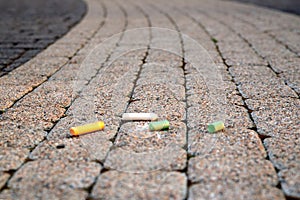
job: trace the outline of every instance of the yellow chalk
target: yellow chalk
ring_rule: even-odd
[[[70,129],[70,133],[74,136],[76,136],[87,133],[94,132],[99,130],[103,130],[105,126],[104,122],[103,121],[99,121],[97,122],[88,124],[80,126],[75,127],[71,127]]]
[[[225,127],[223,122],[222,121],[219,121],[212,123],[208,125],[208,131],[211,133],[213,133],[224,129]]]

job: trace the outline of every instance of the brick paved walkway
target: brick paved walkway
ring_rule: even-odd
[[[267,9],[235,2],[202,0],[162,2],[157,0],[145,1],[112,1],[86,0],[88,11],[83,20],[60,39],[26,63],[0,78],[0,108],[1,112],[0,131],[0,199],[271,199],[300,198],[300,102],[299,98],[300,90],[300,17]],[[161,119],[168,119],[172,125],[169,131],[151,132],[143,131],[144,122],[121,122],[121,115],[125,112],[156,112]],[[69,137],[69,127],[84,124],[96,119],[105,120],[106,130],[77,137]],[[206,124],[220,117],[225,117],[226,131],[210,135],[206,130]],[[152,26],[174,30],[146,28]],[[145,28],[139,30],[124,32],[135,28]],[[216,65],[209,62],[209,56]],[[134,50],[125,53],[129,48]]]

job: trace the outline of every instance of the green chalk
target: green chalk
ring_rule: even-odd
[[[212,123],[207,126],[209,127],[207,127],[209,132],[212,133],[222,130],[225,128],[224,123],[222,121],[218,121],[213,123]]]
[[[157,131],[162,130],[169,129],[169,122],[168,120],[165,120],[161,121],[153,122],[149,123],[149,129],[152,131]]]

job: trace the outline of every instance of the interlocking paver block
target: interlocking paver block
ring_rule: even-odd
[[[264,141],[268,154],[271,160],[277,169],[284,169],[289,168],[295,166],[299,162],[300,156],[300,140],[297,135],[285,135],[287,136],[280,137],[276,137],[266,138]]]
[[[295,135],[299,134],[299,130],[300,129],[296,128],[300,126],[299,114],[300,110],[299,109],[300,103],[299,99],[293,98],[268,98],[267,101],[265,99],[257,100],[246,100],[246,103],[250,109],[254,111],[251,114],[256,125],[258,133],[262,135],[279,137],[281,135]]]
[[[137,101],[133,101],[129,106],[127,112],[151,112],[155,113],[161,117],[161,118],[173,121],[184,120],[186,116],[185,115],[185,103],[182,101],[184,97],[184,88],[179,86],[176,87],[174,86],[170,88],[163,84],[159,84],[151,83],[153,84],[137,86],[133,95],[133,99],[137,99]]]
[[[0,171],[4,171],[15,170],[19,168],[23,163],[26,159],[29,153],[29,150],[24,148],[6,147],[0,147]]]
[[[113,148],[109,153],[105,161],[104,166],[106,168],[111,169],[128,172],[146,172],[160,170],[180,170],[185,169],[187,156],[186,151],[179,146],[175,144],[171,143],[171,144],[167,146],[160,149],[155,149],[151,151],[145,152],[136,152],[132,150],[124,149],[120,147]]]
[[[300,165],[298,162],[296,165],[288,169],[285,169],[283,170],[278,173],[279,179],[281,181],[281,185],[285,194],[288,196],[296,198],[299,198],[300,196],[300,191],[299,187],[300,183],[300,178],[299,173],[300,169]]]
[[[207,183],[211,182],[228,183],[238,183],[242,186],[249,187],[261,187],[266,185],[275,186],[277,185],[278,181],[275,169],[274,169],[272,164],[268,161],[261,158],[252,158],[242,157],[233,159],[232,155],[226,155],[220,156],[208,155],[204,157],[194,157],[189,160],[188,173],[189,180],[195,183],[200,182]]]
[[[8,184],[8,187],[11,189],[6,193],[2,194],[3,196],[8,195],[12,195],[18,198],[39,198],[48,197],[61,199],[62,198],[66,198],[73,197],[76,199],[86,198],[87,193],[81,189],[87,188],[94,182],[96,177],[99,173],[102,167],[98,164],[93,162],[73,162],[61,161],[39,160],[26,163],[18,172],[13,175]],[[79,196],[72,195],[72,192]]]
[[[0,172],[0,188],[1,188],[5,185],[7,181],[10,177],[10,174],[6,173]]]
[[[263,145],[257,133],[251,130],[240,128],[242,129],[226,129],[225,131],[214,134],[210,134],[206,130],[201,130],[193,129],[188,132],[188,150],[190,154],[205,157],[208,153],[216,156],[221,156],[230,155],[237,158],[242,157],[251,157],[262,158],[266,157],[266,153]]]
[[[149,122],[144,123],[142,122],[129,122],[122,125],[115,140],[115,145],[125,150],[137,152],[146,152],[158,150],[164,148],[173,143],[175,143],[183,147],[186,145],[186,125],[183,123],[171,123],[169,130],[161,131],[149,131]]]
[[[86,135],[83,135],[77,138],[69,138],[54,140],[47,140],[42,143],[30,154],[29,159],[39,159],[60,160],[80,161],[84,160],[95,161],[99,161],[103,162],[109,150],[112,145],[112,142],[103,139],[101,135],[102,133],[97,132]]]
[[[181,173],[177,172],[165,172],[157,171],[149,173],[130,173],[114,171],[109,171],[100,175],[96,184],[92,192],[92,196],[96,199],[184,199],[186,195],[187,191],[187,180],[185,175]]]
[[[252,188],[242,186],[238,183],[233,183],[227,184],[229,183],[215,182],[211,182],[207,183],[201,183],[193,185],[189,188],[189,200],[196,200],[215,199],[219,200],[224,199],[254,199],[277,200],[281,200],[285,199],[285,198],[281,190],[277,188],[268,186],[264,186],[263,188],[259,187],[250,187]]]

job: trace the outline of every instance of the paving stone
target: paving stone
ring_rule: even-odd
[[[187,102],[188,106],[198,106],[202,104],[203,103],[205,104],[210,97],[211,96],[212,96],[208,89],[207,85],[202,77],[198,74],[189,74],[185,76],[187,80],[186,82],[187,94]],[[232,104],[237,105],[244,105],[244,103],[241,96],[240,96],[234,83],[232,82],[219,80],[223,87],[218,89],[222,94],[224,98],[222,101],[222,103]]]
[[[229,52],[231,53],[224,54],[224,56],[222,52],[223,59],[224,58],[227,65],[232,66],[237,65],[235,66],[246,65],[267,65],[267,62],[262,59],[257,55],[253,52],[233,52]]]
[[[267,59],[270,64],[270,65],[274,71],[278,73],[285,72],[295,71],[295,70],[299,69],[299,66],[300,58],[294,56],[290,57],[276,56],[271,56],[267,58]]]
[[[198,129],[207,131],[206,128],[207,124],[214,122],[217,119],[223,119],[224,116],[225,118],[225,127],[230,128],[232,127],[237,128],[251,128],[253,127],[253,123],[251,120],[247,111],[244,107],[231,105],[227,106],[226,106],[221,105],[218,111],[217,108],[213,108],[215,107],[210,108],[210,107],[206,105],[204,106],[193,106],[188,108],[187,113],[187,120],[188,120],[187,124],[188,128],[193,129]]]
[[[214,155],[219,157],[229,155],[238,158],[244,157],[263,158],[267,156],[263,145],[257,133],[251,130],[241,128],[237,129],[225,129],[225,131],[220,132],[213,134],[208,133],[204,130],[193,129],[188,132],[188,151],[191,155],[195,155],[203,157],[207,155]]]
[[[148,122],[127,122],[122,125],[114,142],[115,146],[120,147],[124,150],[138,152],[136,153],[149,152],[159,150],[164,148],[174,143],[179,145],[183,148],[186,144],[186,126],[183,122],[177,123],[171,123],[169,130],[163,131],[150,131],[148,127]]]
[[[86,191],[78,189],[78,190],[71,189],[67,188],[62,190],[54,189],[40,189],[40,185],[34,191],[33,188],[31,188],[25,191],[21,189],[7,189],[3,190],[0,194],[0,198],[3,199],[10,200],[27,198],[28,199],[68,199],[70,198],[76,200],[80,200],[85,199],[88,197],[88,193]]]
[[[261,56],[265,58],[272,56],[288,56],[292,55],[284,46],[279,44],[272,38],[266,34],[260,33],[262,34],[259,34],[255,32],[254,32],[251,34],[244,35],[255,50]]]
[[[284,169],[288,169],[293,167],[299,163],[300,159],[300,139],[296,136],[298,135],[287,135],[285,136],[277,137],[273,137],[264,139],[264,144],[267,150],[270,159],[276,168],[280,170]]]
[[[293,89],[298,95],[299,97],[300,93],[300,68],[298,69],[292,70],[288,72],[283,72],[282,76],[287,85]]]
[[[267,185],[272,186],[276,186],[278,182],[276,172],[272,164],[268,161],[261,158],[254,158],[242,157],[234,159],[232,155],[223,155],[221,156],[207,155],[204,157],[194,157],[189,160],[188,173],[188,177],[191,182],[195,183],[200,182],[202,183],[217,182],[225,184],[233,184],[237,183],[241,186],[246,187],[262,187]]]
[[[182,66],[182,58],[178,55],[165,51],[169,48],[166,48],[166,50],[161,50],[157,49],[151,50],[148,52],[148,55],[146,61],[147,62],[151,63],[152,62],[156,62],[160,63],[169,64],[166,66],[173,66],[177,67]],[[171,47],[171,49],[175,49],[177,48]]]
[[[131,102],[126,112],[153,112],[160,116],[161,118],[173,121],[180,120],[185,120],[185,104],[182,100],[185,98],[184,93],[184,87],[176,87],[181,90],[173,90],[165,85],[159,84],[151,84],[145,85],[137,86],[134,92],[132,99],[136,99],[136,101]]]
[[[59,80],[51,80],[53,81],[48,81],[43,84],[18,102],[15,106],[20,106],[24,105],[29,106],[39,105],[42,107],[46,107],[51,106],[56,107],[60,107],[64,108],[69,106],[71,104],[73,93],[73,88],[71,88],[72,84],[72,82],[63,81]]]
[[[22,148],[31,149],[33,148],[41,142],[45,137],[47,133],[44,130],[36,128],[34,124],[32,124],[29,126],[25,126],[16,122],[12,121],[2,120],[0,123],[0,139],[1,137],[0,143],[2,147]]]
[[[239,52],[246,52],[250,50],[251,49],[249,45],[244,41],[240,40],[236,40],[238,41],[232,42],[223,41],[217,42],[217,44],[220,49],[222,53]]]
[[[20,56],[18,60],[19,64],[13,67],[9,66],[5,68],[6,72],[10,72],[28,60],[23,60],[25,57],[32,58],[38,53],[54,41],[54,38],[59,38],[71,28],[75,23],[79,21],[85,12],[85,5],[82,1],[73,2],[65,0],[63,5],[71,5],[66,8],[59,7],[57,1],[49,2],[47,4],[41,5],[39,1],[22,2],[17,5],[11,2],[1,3],[0,7],[4,10],[1,14],[1,18],[7,23],[0,23],[2,38],[0,43],[7,42],[6,49],[4,56],[8,56],[13,59],[15,59]],[[29,55],[32,49],[39,49],[33,55]],[[71,13],[76,13],[77,17],[66,17]],[[52,29],[53,24],[55,24],[56,28]],[[63,18],[64,20],[58,19]]]
[[[246,99],[259,99],[284,97],[297,97],[297,95],[291,88],[284,84],[284,82],[279,79],[267,79],[269,80],[261,81],[254,81],[244,82],[237,86],[242,96]]]
[[[300,166],[299,161],[296,165],[288,169],[285,169],[279,172],[278,177],[279,175],[279,180],[281,181],[281,185],[284,192],[287,196],[294,198],[296,198],[296,199],[300,197],[300,186],[299,188],[300,182],[299,172],[300,170]]]
[[[100,175],[97,182],[92,191],[92,197],[96,199],[184,199],[186,195],[187,191],[187,180],[185,175],[181,173],[177,172],[164,172],[156,171],[156,172],[137,174],[139,173],[127,173],[115,171],[109,171]]]
[[[57,44],[56,45],[52,45],[47,48],[47,51],[45,51],[39,54],[37,57],[41,58],[46,57],[63,57],[70,58],[74,56],[77,51],[81,48],[81,44],[68,44],[68,46],[66,49],[65,45],[61,45]]]
[[[154,63],[147,63],[143,65],[143,69],[139,79],[138,78],[137,84],[139,85],[148,83],[148,84],[152,83],[163,84],[171,84],[184,85],[184,77],[182,68],[179,68],[171,67],[163,63],[156,62]],[[172,76],[169,75],[172,74]]]
[[[7,181],[10,177],[10,174],[4,172],[0,172],[0,188],[1,188],[5,185]]]
[[[267,98],[269,99],[253,100],[246,100],[247,105],[252,111],[251,115],[257,128],[258,133],[262,135],[269,136],[293,135],[297,135],[300,131],[295,127],[299,127],[300,120],[298,119],[300,115],[299,112],[299,99],[289,98]]]
[[[132,40],[126,44],[122,44],[122,42],[124,39],[124,37],[123,37],[120,44],[116,48],[112,53],[109,58],[109,62],[113,62],[117,60],[137,61],[139,60],[141,61],[145,57],[147,49],[147,45],[145,44],[141,44],[134,45],[136,44],[132,43],[138,41],[138,39],[134,40]]]
[[[266,66],[234,66],[229,68],[229,71],[232,75],[234,79],[235,83],[239,84],[244,82],[257,81],[261,81],[266,80],[266,82],[270,79],[276,79],[277,76],[276,75],[271,69]]]
[[[101,168],[99,164],[92,162],[83,162],[77,163],[75,162],[59,161],[41,160],[39,161],[34,161],[26,163],[21,169],[16,172],[10,180],[8,186],[10,188],[7,192],[7,194],[1,194],[8,196],[12,195],[19,198],[43,198],[44,196],[53,198],[58,199],[69,197],[73,197],[76,199],[80,199],[87,196],[86,192],[81,190],[88,187],[93,183],[100,172]],[[72,192],[79,196],[73,196]]]
[[[0,155],[0,171],[4,171],[15,170],[19,168],[23,163],[26,159],[29,153],[29,151],[28,149],[12,147],[0,147],[1,152]]]
[[[189,200],[193,200],[216,199],[252,199],[281,200],[285,198],[281,190],[275,187],[266,186],[262,187],[254,187],[256,186],[248,187],[244,187],[237,183],[230,183],[214,182],[212,181],[207,183],[201,183],[193,185],[189,188]]]
[[[296,33],[290,31],[282,30],[274,30],[270,32],[270,34],[280,41],[284,44],[285,44],[291,49],[295,52],[299,52],[298,53],[299,56],[300,48],[300,47],[298,43],[299,41],[299,35]]]
[[[31,60],[23,65],[19,68],[10,73],[17,77],[20,81],[21,84],[24,79],[32,78],[38,76],[50,76],[67,63],[68,59],[66,58],[49,58],[46,63],[45,61],[39,59],[35,59]]]
[[[53,62],[50,60],[45,64],[39,63],[37,68],[35,64],[27,63],[18,69],[6,76],[0,78],[1,86],[0,90],[2,94],[0,98],[1,98],[1,109],[3,110],[10,107],[15,101],[19,99],[24,95],[31,91],[35,87],[46,81],[47,77],[56,71],[61,65],[56,64],[65,62],[65,60],[58,60]],[[54,66],[59,66],[53,68]]]
[[[186,164],[187,155],[185,150],[175,144],[171,143],[171,144],[163,148],[147,152],[142,152],[138,153],[133,150],[128,150],[121,147],[113,148],[109,153],[105,161],[104,166],[105,168],[112,169],[125,172],[147,172],[161,170],[167,171],[174,170],[181,170],[185,168]]]
[[[9,120],[13,121],[18,124],[25,126],[30,126],[34,124],[35,125],[37,129],[43,129],[47,130],[50,129],[53,125],[53,123],[57,121],[64,115],[65,109],[61,107],[57,106],[49,107],[45,107],[42,104],[38,105],[33,105],[36,107],[33,109],[32,105],[19,105],[11,109],[3,114],[2,116],[4,120]]]
[[[47,140],[39,144],[30,155],[30,159],[42,159],[57,160],[81,161],[98,161],[103,162],[109,150],[112,145],[112,142],[103,139],[100,132],[92,133],[78,137],[67,138],[61,139]],[[65,128],[68,129],[68,127]]]
[[[25,94],[31,91],[32,89],[31,87],[19,85],[20,86],[6,84],[0,86],[0,91],[2,95],[0,97],[0,110],[3,111],[10,107],[14,104],[16,100],[20,98]],[[8,92],[7,88],[10,88],[11,90],[12,91]]]

